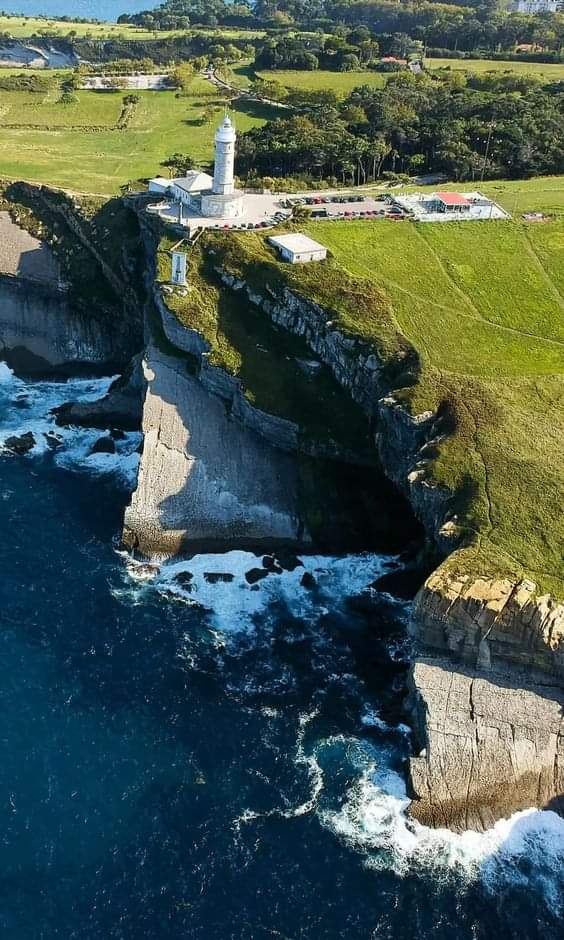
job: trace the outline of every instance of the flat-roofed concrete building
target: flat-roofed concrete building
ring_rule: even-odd
[[[431,200],[432,206],[430,211],[447,212],[468,212],[471,207],[471,203],[469,199],[461,193],[453,192],[436,192]]]
[[[309,237],[300,233],[277,236],[273,236],[268,239],[270,244],[277,249],[283,259],[293,264],[324,260],[327,256],[327,248]]]

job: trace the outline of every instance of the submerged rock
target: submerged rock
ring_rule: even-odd
[[[101,453],[114,454],[116,451],[115,440],[110,436],[106,436],[98,439],[92,447],[90,453],[93,454]]]
[[[192,572],[188,571],[181,571],[175,575],[174,581],[182,588],[188,592],[191,592],[192,588],[193,576]]]
[[[282,574],[283,569],[277,562],[274,556],[264,556],[262,559],[262,564],[265,569],[270,573]]]
[[[268,576],[269,572],[263,568],[253,568],[248,571],[245,575],[245,579],[250,585],[254,585]]]
[[[282,569],[292,572],[298,567],[304,567],[302,562],[293,552],[281,550],[276,553],[276,561]]]
[[[18,456],[27,454],[28,452],[32,450],[36,443],[34,436],[31,432],[24,433],[26,434],[12,436],[6,439],[4,447],[11,453]]]
[[[306,571],[303,575],[300,582],[301,586],[309,590],[313,589],[317,586],[317,582],[315,578],[311,573]]]
[[[59,435],[52,432],[48,432],[44,434],[45,440],[50,449],[55,450],[60,448],[64,444],[63,438]]]
[[[204,578],[207,582],[211,584],[222,583],[230,583],[234,581],[234,576],[232,573],[224,572],[204,572]]]

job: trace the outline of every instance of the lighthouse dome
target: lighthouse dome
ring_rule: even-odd
[[[233,143],[236,139],[236,132],[233,124],[229,116],[227,114],[216,133],[215,140],[219,143]]]

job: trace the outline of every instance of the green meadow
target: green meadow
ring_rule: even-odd
[[[58,37],[65,36],[72,32],[79,38],[108,39],[122,38],[132,40],[162,39],[185,34],[186,32],[217,33],[219,30],[208,30],[204,28],[196,30],[160,30],[156,32],[127,24],[119,24],[110,22],[86,23],[71,21],[60,21],[43,17],[33,17],[0,15],[0,32],[6,33],[15,39],[27,39],[34,35]],[[221,35],[236,38],[253,38],[263,36],[263,31],[222,28]]]
[[[453,430],[438,444],[427,472],[430,480],[452,492],[451,511],[465,546],[451,556],[452,571],[533,578],[542,588],[564,598],[561,551],[564,537],[561,503],[564,490],[564,446],[562,435],[564,408],[564,217],[540,224],[506,222],[419,224],[376,221],[309,222],[299,227],[331,249],[329,259],[319,265],[291,266],[280,263],[262,235],[215,236],[226,269],[259,288],[284,283],[327,308],[337,329],[373,342],[382,357],[389,359],[395,393],[413,413],[445,408],[451,416]],[[400,368],[406,341],[417,353],[418,368],[411,380]]]
[[[346,72],[345,73],[322,70],[310,71],[288,70],[264,70],[257,73],[258,77],[267,81],[275,81],[289,89],[310,90],[316,91],[330,89],[334,91],[341,97],[345,97],[356,87],[367,84],[376,87],[383,87],[386,80],[386,74],[372,71]]]
[[[522,61],[513,61],[486,59],[464,59],[460,60],[454,59],[426,58],[426,67],[431,70],[443,68],[480,74],[488,72],[510,72],[520,75],[526,75],[541,79],[546,82],[561,81],[564,77],[564,63],[542,63]]]
[[[161,161],[175,152],[189,153],[197,160],[205,163],[212,159],[214,133],[225,103],[213,86],[198,77],[192,85],[188,97],[177,97],[174,91],[138,91],[139,103],[134,107],[128,126],[122,130],[113,129],[121,112],[125,92],[80,91],[76,93],[77,102],[61,105],[57,88],[45,94],[26,92],[2,92],[0,98],[0,176],[44,183],[88,193],[115,194],[124,182],[159,174]],[[233,107],[238,128],[242,133],[272,117],[272,110],[256,102],[236,102]]]

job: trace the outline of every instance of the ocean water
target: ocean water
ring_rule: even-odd
[[[122,14],[129,14],[153,8],[159,4],[150,0],[106,0],[3,0],[1,7],[2,12],[33,16],[42,15],[53,17],[67,16],[82,18],[95,18],[101,20],[115,21]]]
[[[403,771],[411,740],[399,708],[408,651],[405,629],[407,606],[381,594],[362,604],[357,599],[377,573],[398,564],[395,559],[368,555],[303,558],[317,582],[313,591],[300,586],[303,569],[271,576],[252,590],[243,575],[257,560],[244,552],[202,556],[151,572],[117,550],[121,516],[136,470],[138,435],[128,435],[115,455],[88,456],[98,432],[54,429],[49,409],[65,399],[100,396],[110,381],[24,382],[0,365],[0,663],[0,936],[9,940],[140,940],[302,938],[465,940],[561,937],[564,923],[564,822],[552,813],[521,812],[485,834],[435,832],[408,821]],[[2,446],[7,436],[31,430],[38,444],[27,457],[12,457]],[[58,448],[50,449],[43,434],[62,433]]]

